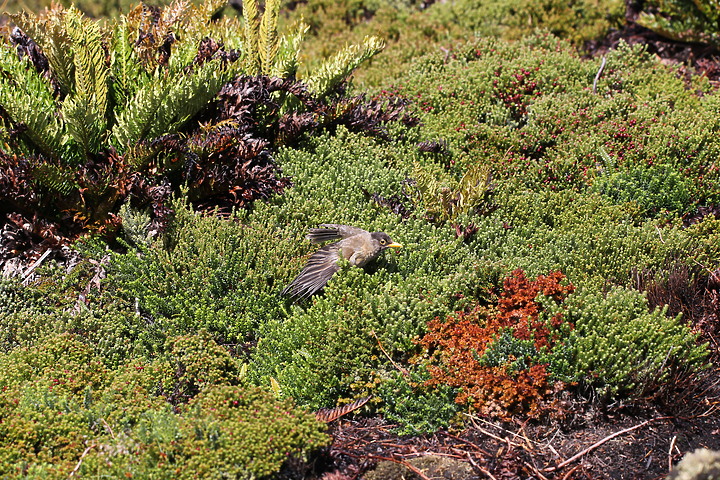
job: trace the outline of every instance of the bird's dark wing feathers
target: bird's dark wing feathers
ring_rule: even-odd
[[[298,276],[282,291],[282,295],[289,295],[297,300],[309,297],[323,288],[327,283],[335,272],[339,270],[337,262],[339,258],[339,254],[337,244],[333,243],[325,246],[321,248],[310,257],[306,265]]]
[[[306,238],[313,243],[320,243],[331,240],[337,240],[347,238],[361,233],[365,233],[365,230],[351,226],[336,224],[321,224],[321,228],[310,228]]]

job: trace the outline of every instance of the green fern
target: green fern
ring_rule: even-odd
[[[342,81],[346,79],[358,66],[384,49],[385,45],[384,41],[378,37],[373,36],[365,38],[362,45],[351,45],[342,50],[332,58],[327,60],[319,67],[317,71],[306,79],[306,82],[310,91],[318,96],[323,97]]]
[[[0,51],[0,68],[4,77],[0,85],[0,104],[15,124],[24,124],[27,128],[24,133],[39,150],[43,154],[50,158],[57,158],[61,144],[64,131],[63,126],[54,113],[58,107],[50,86],[26,60],[18,59],[17,54],[8,46],[1,46]]]
[[[280,42],[279,48],[276,56],[275,63],[270,73],[273,76],[284,78],[296,77],[299,66],[299,58],[300,46],[304,38],[310,27],[305,22],[300,22],[295,29],[295,33],[283,36]]]
[[[413,199],[417,204],[425,209],[427,216],[437,222],[454,221],[461,215],[470,213],[488,199],[492,189],[491,182],[490,167],[479,163],[471,166],[459,181],[447,177],[439,168],[434,170],[428,166],[422,166],[416,162],[413,167],[412,176],[416,183],[416,194]]]
[[[215,96],[222,86],[233,75],[230,70],[221,68],[217,60],[206,63],[191,74],[178,78],[166,76],[157,72],[152,82],[139,90],[130,103],[133,108],[126,108],[119,114],[112,134],[118,151],[124,152],[130,145],[142,140],[156,137],[173,132],[206,105]]]
[[[99,151],[107,123],[106,116],[108,105],[108,87],[109,69],[105,62],[105,54],[102,47],[102,37],[100,29],[96,23],[84,18],[76,8],[70,8],[65,15],[65,27],[73,45],[75,72],[73,91],[64,101],[61,114],[67,124],[70,135],[81,145],[86,157]]]
[[[42,19],[25,12],[10,16],[13,22],[39,45],[46,56],[50,65],[53,76],[56,80],[63,94],[68,94],[73,91],[74,83],[74,67],[72,41],[65,29],[65,10],[61,7],[55,7],[48,10]]]
[[[177,0],[161,11],[142,5],[105,26],[85,18],[77,9],[56,6],[41,16],[26,14],[13,16],[23,33],[36,42],[48,59],[49,69],[19,58],[9,42],[0,47],[0,118],[0,139],[12,152],[37,160],[33,174],[44,191],[26,211],[36,210],[39,218],[44,216],[43,208],[55,220],[59,211],[71,216],[76,227],[113,230],[118,224],[112,214],[135,188],[151,188],[182,163],[177,161],[185,151],[194,149],[180,131],[212,132],[212,121],[204,131],[185,124],[212,101],[225,83],[238,75],[275,75],[282,78],[293,77],[298,70],[300,45],[309,27],[301,23],[291,35],[278,37],[279,0],[268,0],[261,16],[257,0],[246,0],[244,34],[238,20],[212,20],[212,15],[224,3],[220,0],[209,0],[197,7],[186,0]],[[363,61],[378,52],[384,46],[380,40],[369,37],[363,45],[349,47],[328,62],[312,79],[320,97],[327,95]],[[272,97],[282,106],[281,114],[306,108],[293,94],[283,90]],[[264,174],[275,181],[270,165]],[[172,182],[182,182],[182,174],[173,176]],[[223,134],[212,137],[219,143]],[[348,101],[343,108],[354,106]],[[281,181],[273,188],[281,189]]]
[[[125,105],[129,98],[131,98],[147,78],[140,64],[138,56],[133,47],[133,42],[131,39],[132,32],[127,20],[123,15],[119,20],[114,33],[111,54],[111,60],[113,76],[113,100],[116,105]]]
[[[259,50],[260,23],[260,15],[257,0],[245,0],[243,3],[243,15],[245,24],[244,29],[245,35],[245,50],[247,53],[245,59],[245,71],[252,75],[259,74],[261,70],[261,63],[257,53]]]
[[[227,4],[227,0],[205,0],[205,2],[201,3],[195,7],[198,14],[197,18],[202,19],[204,23],[209,23],[214,15],[224,8]]]
[[[280,0],[267,0],[265,7],[265,11],[261,20],[259,32],[258,51],[260,58],[261,73],[266,74],[271,73],[278,51],[279,38],[277,31],[277,24],[280,5]]]
[[[53,191],[57,192],[63,195],[67,195],[78,188],[77,183],[72,172],[68,171],[57,166],[47,163],[39,163],[33,170],[33,175],[38,184]]]

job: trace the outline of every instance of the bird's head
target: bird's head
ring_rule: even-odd
[[[389,235],[383,232],[375,232],[370,234],[372,238],[375,243],[376,241],[382,251],[383,250],[390,247],[395,248],[401,248],[402,246],[401,244],[393,242]]]

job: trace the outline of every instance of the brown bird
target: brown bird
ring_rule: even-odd
[[[341,256],[349,261],[351,265],[362,267],[376,258],[381,252],[390,247],[399,248],[403,246],[396,243],[384,232],[368,232],[357,227],[335,224],[321,224],[319,228],[311,228],[306,238],[316,244],[331,240],[340,240],[333,243],[327,244],[311,255],[306,265],[299,275],[282,291],[282,295],[289,295],[295,299],[307,298],[322,289],[339,268],[338,262]]]

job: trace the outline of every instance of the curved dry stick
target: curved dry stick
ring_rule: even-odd
[[[393,462],[403,466],[410,470],[423,480],[432,480],[426,476],[423,472],[411,464],[403,460],[397,459],[390,457],[386,457],[374,455],[370,455],[367,457],[371,458]]]
[[[597,93],[597,84],[599,80],[606,65],[606,60],[607,60],[605,56],[603,56],[602,59],[601,64],[598,71],[595,76],[594,79],[592,87],[592,91],[594,94]]]
[[[410,470],[418,476],[422,480],[432,480],[416,467],[409,463],[403,460],[397,459],[396,458],[370,454],[364,455],[357,455],[341,449],[337,450],[342,454],[347,455],[351,457],[360,459],[365,458],[369,458],[377,460],[389,461],[403,466]]]
[[[73,477],[79,470],[83,462],[84,458],[89,452],[90,450],[96,446],[94,443],[91,443],[83,452],[80,457],[78,462],[74,469],[71,471],[68,477],[69,478]]]
[[[550,467],[542,470],[546,472],[550,472],[558,470],[566,466],[571,463],[610,440],[616,437],[642,427],[649,423],[657,421],[671,419],[671,416],[666,416],[648,420],[642,423],[614,433],[604,438],[587,448],[577,454],[554,467]]]

